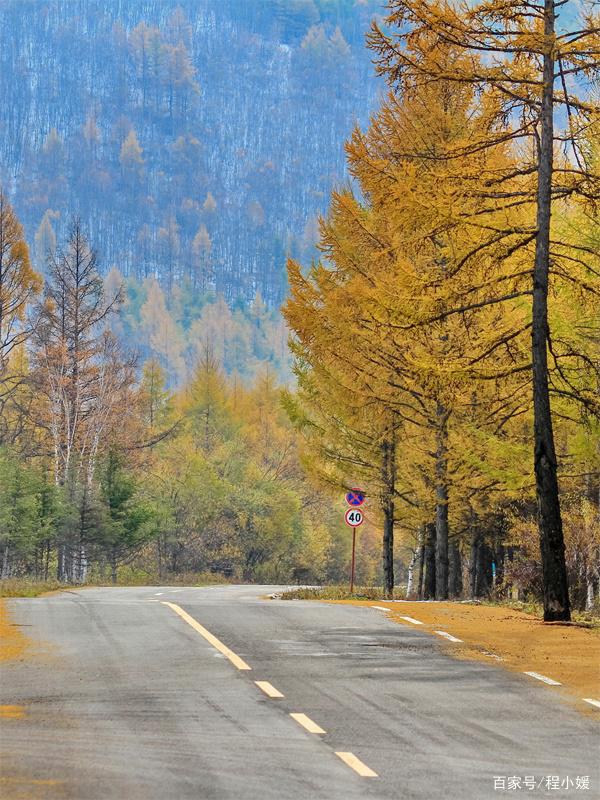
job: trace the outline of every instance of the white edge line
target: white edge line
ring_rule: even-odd
[[[590,698],[583,698],[584,702],[585,702],[594,706],[600,708],[600,701]]]
[[[386,611],[384,612],[387,612],[391,610],[385,607],[375,605],[371,607],[378,610]]]
[[[559,686],[562,685],[561,683],[552,679],[548,677],[532,671],[525,671],[524,674],[534,678],[543,682],[549,685],[555,685]]]
[[[458,643],[462,643],[463,640],[460,639],[444,631],[437,630],[433,631],[440,636],[441,636],[447,639],[452,642]]]
[[[423,623],[411,617],[405,616],[400,616],[400,620],[401,619],[416,625],[422,625]]]

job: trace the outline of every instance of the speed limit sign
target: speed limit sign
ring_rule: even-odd
[[[345,516],[345,520],[346,524],[354,528],[360,526],[363,522],[364,516],[361,510],[355,508],[351,508],[346,511]]]

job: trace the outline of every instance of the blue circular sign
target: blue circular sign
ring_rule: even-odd
[[[351,490],[346,494],[345,498],[348,505],[356,507],[360,506],[364,503],[365,497],[365,493],[360,489],[356,488]]]

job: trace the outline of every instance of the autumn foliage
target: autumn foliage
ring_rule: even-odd
[[[561,478],[565,519],[575,498],[592,497],[598,513],[598,326],[600,265],[596,205],[600,192],[597,152],[600,133],[598,99],[592,84],[599,68],[598,14],[586,14],[571,28],[560,25],[563,4],[502,3],[454,4],[424,0],[390,0],[384,26],[374,23],[369,40],[379,73],[387,79],[391,91],[365,131],[356,129],[345,149],[355,186],[333,193],[329,213],[321,222],[322,261],[305,272],[298,263],[289,262],[291,296],[284,313],[293,331],[299,389],[297,420],[316,471],[348,482],[359,466],[365,476],[388,470],[387,442],[393,441],[395,480],[370,482],[381,503],[384,522],[385,588],[392,589],[390,516],[412,551],[409,589],[441,599],[461,593],[467,572],[473,596],[494,584],[513,592],[519,584],[512,562],[540,558],[513,533],[537,506],[541,569],[536,578],[547,620],[569,618],[567,569],[575,583],[587,582],[588,605],[598,586],[598,566],[574,574],[571,534],[566,557],[557,476]],[[587,435],[594,442],[583,454],[579,443]],[[562,127],[552,109],[564,108]]]

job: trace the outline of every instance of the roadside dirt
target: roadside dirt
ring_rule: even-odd
[[[25,652],[27,645],[27,639],[18,626],[13,623],[4,600],[0,599],[0,663],[19,659]]]
[[[440,637],[440,642],[450,654],[458,658],[473,659],[521,672],[533,671],[560,682],[562,687],[545,687],[565,693],[578,701],[578,707],[600,717],[600,711],[581,701],[583,697],[600,700],[600,632],[573,625],[545,624],[535,617],[510,608],[447,602],[336,601],[356,605],[385,607],[390,609],[389,618],[401,624],[428,632],[444,631],[462,640],[462,643],[452,643]],[[408,616],[423,622],[422,626],[415,626],[401,619],[400,616]]]

